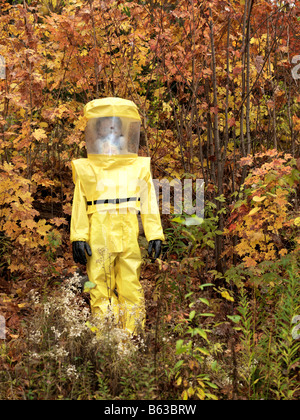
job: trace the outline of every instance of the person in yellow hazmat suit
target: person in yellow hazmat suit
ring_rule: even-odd
[[[96,285],[90,291],[92,313],[103,319],[111,313],[114,323],[134,335],[143,330],[145,321],[145,311],[144,296],[140,281],[141,254],[138,242],[139,227],[136,214],[140,213],[146,238],[149,243],[148,252],[150,257],[154,254],[154,259],[159,257],[164,236],[150,169],[150,158],[138,156],[140,129],[140,117],[136,105],[131,101],[119,98],[94,99],[85,105],[84,112],[87,122],[85,133],[87,153],[87,157],[72,161],[73,178],[75,186],[72,209],[71,226],[71,239],[75,263],[87,264],[88,280]]]

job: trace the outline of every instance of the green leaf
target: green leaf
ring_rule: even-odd
[[[200,285],[200,289],[202,290],[205,288],[203,287],[214,286],[214,284],[212,283],[207,283],[205,284]]]
[[[218,386],[210,382],[206,381],[206,385],[207,383],[211,388],[216,389],[218,389]]]
[[[235,323],[239,323],[241,319],[241,316],[237,315],[229,316],[228,314],[227,317],[228,318],[233,322]]]
[[[212,394],[208,393],[204,394],[207,395],[205,396],[213,400],[218,400],[218,397]]]
[[[92,282],[88,281],[86,283],[85,281],[84,288],[84,293],[88,292],[92,289],[96,287],[96,284]]]
[[[186,350],[182,348],[184,342],[181,338],[180,340],[177,340],[176,345],[176,353],[177,355],[182,353]]]
[[[173,222],[180,223],[180,224],[184,224],[185,220],[183,218],[179,217],[176,217],[170,220]]]
[[[213,371],[217,371],[218,366],[218,362],[216,360],[211,364],[211,368]]]
[[[206,332],[202,329],[198,328],[195,328],[194,331],[194,333],[199,335],[206,340],[207,340],[207,336]]]
[[[222,195],[221,195],[217,197],[215,197],[215,200],[218,200],[220,202],[225,202],[226,200],[225,196],[224,195],[223,193]]]
[[[210,306],[210,305],[209,301],[205,298],[199,298],[200,301],[208,306]]]
[[[197,350],[203,354],[207,356],[210,356],[210,353],[207,349],[198,347],[194,350]]]
[[[191,320],[195,317],[196,311],[194,310],[192,311],[191,311],[189,315],[189,319]]]
[[[184,362],[185,361],[181,360],[177,362],[174,367],[174,370],[176,370],[180,368]]]
[[[184,222],[184,223],[186,226],[201,225],[203,223],[204,219],[195,215],[190,216],[192,217],[187,218]]]
[[[206,245],[213,249],[215,248],[215,244],[214,241],[210,240],[208,240],[207,242],[206,240]]]
[[[185,218],[178,216],[170,220],[173,222],[174,222],[188,226],[200,225],[203,223],[204,219],[194,214],[189,217]]]

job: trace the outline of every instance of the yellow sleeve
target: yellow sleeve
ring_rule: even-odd
[[[85,195],[79,178],[77,178],[74,192],[72,208],[71,223],[70,236],[71,242],[78,241],[89,241],[89,219],[87,213],[87,203]]]
[[[146,173],[142,183],[140,191],[141,201],[141,217],[145,234],[147,241],[154,240],[158,239],[164,241],[165,238],[163,232],[159,210],[156,197],[155,190],[150,170],[150,166]]]

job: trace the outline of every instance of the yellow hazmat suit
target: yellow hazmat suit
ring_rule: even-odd
[[[71,242],[81,241],[88,244],[87,272],[90,281],[96,285],[90,292],[92,313],[103,318],[111,314],[116,324],[133,334],[138,332],[144,325],[145,317],[144,294],[139,280],[141,263],[141,256],[138,240],[139,229],[137,215],[140,212],[146,239],[150,241],[164,240],[160,217],[150,169],[150,158],[137,156],[140,120],[136,106],[133,102],[118,98],[105,98],[92,101],[85,106],[85,115],[87,119],[86,140],[88,155],[87,159],[77,159],[72,162],[73,176],[75,187],[72,210],[71,227]]]

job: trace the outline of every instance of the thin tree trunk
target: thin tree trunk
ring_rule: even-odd
[[[217,90],[216,65],[215,49],[214,38],[214,33],[213,20],[211,8],[209,8],[210,19],[209,24],[210,28],[211,48],[211,55],[212,53],[211,61],[212,71],[213,93],[214,119],[214,154],[216,158],[217,164],[217,195],[220,196],[223,194],[222,162],[222,155],[220,147],[219,130],[218,113]],[[216,235],[215,240],[215,245],[216,267],[219,272],[223,272],[222,260],[221,259],[223,241],[223,237],[219,235]],[[223,214],[219,212],[219,228],[221,231],[223,224]],[[216,203],[217,207],[217,211],[220,211],[222,203],[218,199]]]
[[[287,84],[287,79],[285,76],[285,88],[287,99],[287,111],[291,140],[291,152],[294,157],[295,155],[295,140],[293,123],[292,116],[291,92],[291,88],[290,83],[288,86]],[[289,47],[290,41],[289,30],[289,26],[288,24],[287,33],[287,38],[288,58],[288,62],[292,62],[290,60]]]
[[[246,70],[246,92],[247,96],[246,109],[246,126],[247,146],[247,154],[250,154],[251,150],[251,144],[250,121],[250,29],[251,31],[250,24],[250,20],[251,12],[254,0],[250,0],[249,3],[249,7],[247,21],[246,45],[246,59],[247,63]]]
[[[245,52],[246,40],[246,35],[247,13],[249,0],[245,0],[244,15],[243,19],[242,38],[242,45],[241,49],[242,53],[242,101],[244,101],[245,93],[245,66],[246,56]],[[242,102],[242,104],[240,116],[240,140],[241,152],[242,156],[245,156],[246,154],[244,139],[244,106]]]
[[[277,132],[276,125],[276,103],[275,86],[273,81],[271,77],[271,83],[273,92],[273,94],[272,98],[273,102],[272,123],[273,131],[273,146],[276,150],[277,148],[277,135],[276,130]],[[269,21],[267,21],[267,47],[268,51],[270,47],[269,36],[270,38],[269,27]],[[271,76],[271,71],[272,73],[271,65],[270,56],[269,54],[268,63],[268,67],[270,75]],[[276,27],[275,29],[275,40],[276,38]]]

